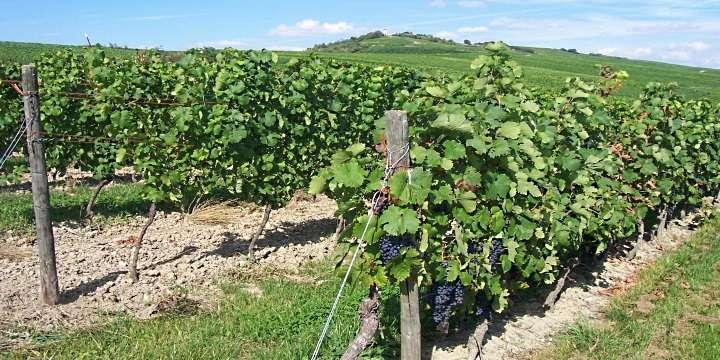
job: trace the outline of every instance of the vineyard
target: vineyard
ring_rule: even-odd
[[[147,223],[134,243],[135,251],[127,271],[137,282],[137,255],[159,204],[170,204],[189,213],[203,201],[225,199],[255,203],[265,210],[247,249],[249,261],[256,261],[256,244],[266,227],[271,211],[285,206],[300,189],[337,201],[339,268],[348,269],[336,298],[336,306],[346,280],[370,291],[361,308],[361,329],[344,356],[355,359],[373,340],[378,329],[379,294],[400,287],[402,356],[413,359],[413,331],[445,333],[469,323],[475,330],[467,344],[472,357],[479,356],[488,323],[507,310],[512,298],[529,290],[558,287],[547,300],[552,306],[572,267],[603,256],[618,245],[632,244],[632,254],[653,234],[662,233],[670,219],[702,207],[709,198],[720,201],[720,104],[681,97],[673,84],[649,83],[637,97],[617,96],[629,73],[604,66],[596,79],[567,78],[562,89],[542,90],[526,86],[522,69],[502,43],[491,43],[471,65],[471,73],[459,76],[436,75],[401,67],[357,65],[315,56],[278,63],[278,55],[267,51],[189,51],[175,63],[156,53],[144,53],[132,58],[115,58],[98,49],[58,52],[35,63],[40,84],[36,95],[22,89],[20,64],[0,65],[0,144],[12,144],[1,158],[0,181],[6,187],[23,181],[28,172],[20,139],[29,122],[23,114],[23,99],[39,96],[42,126],[29,143],[42,143],[48,172],[60,175],[73,171],[89,172],[99,183],[84,215],[90,223],[94,198],[120,171],[131,172],[149,206]],[[323,337],[332,320],[333,306],[312,357],[322,354]]]

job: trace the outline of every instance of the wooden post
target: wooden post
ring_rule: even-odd
[[[400,296],[401,318],[401,360],[419,360],[421,349],[421,333],[419,299],[419,294],[417,280],[417,274],[413,272],[410,277],[400,284],[401,292]],[[385,113],[386,121],[386,128],[385,135],[387,143],[387,155],[389,164],[396,165],[392,172],[406,171],[410,167],[408,132],[408,120],[406,111],[390,110]]]
[[[39,271],[41,291],[40,298],[43,303],[51,305],[57,304],[59,299],[59,286],[56,265],[55,244],[50,213],[50,205],[48,183],[43,145],[41,140],[41,130],[37,73],[34,65],[22,65],[22,82],[24,110],[27,127],[28,156],[31,173],[33,204],[37,234],[37,240],[39,260]]]

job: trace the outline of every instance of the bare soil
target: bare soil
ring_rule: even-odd
[[[11,342],[19,342],[28,329],[45,330],[70,329],[100,324],[108,319],[104,314],[123,312],[141,319],[153,317],[175,301],[177,294],[190,294],[185,297],[209,308],[221,293],[220,286],[229,273],[252,268],[266,268],[292,275],[305,263],[322,258],[334,250],[333,235],[336,224],[333,215],[336,208],[335,202],[323,196],[316,199],[301,198],[293,200],[287,207],[273,211],[263,236],[258,240],[256,254],[260,259],[257,265],[250,264],[246,258],[248,243],[262,216],[262,209],[247,205],[224,208],[188,217],[180,213],[158,213],[144,240],[138,263],[140,278],[138,283],[132,284],[126,271],[132,248],[129,239],[138,234],[146,219],[140,215],[127,224],[99,229],[66,223],[56,224],[55,229],[57,262],[63,302],[56,306],[40,305],[34,240],[4,235],[0,240],[0,348],[9,347]]]

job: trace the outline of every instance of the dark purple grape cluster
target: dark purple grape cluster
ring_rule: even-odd
[[[383,263],[388,263],[400,254],[401,249],[405,247],[410,247],[415,245],[415,242],[411,234],[405,234],[402,236],[386,236],[381,239],[379,244],[380,246],[380,255]]]
[[[470,243],[468,246],[468,254],[473,255],[482,253],[483,249],[482,245],[481,245],[477,243]],[[477,255],[471,258],[471,263],[477,265],[480,263],[480,259]]]
[[[389,191],[379,190],[374,193],[373,198],[372,210],[375,216],[381,215],[384,210],[388,207],[389,201]]]
[[[502,239],[496,239],[493,239],[489,257],[489,262],[491,266],[491,271],[495,271],[497,267],[499,260],[500,256],[505,249]]]
[[[435,325],[440,328],[447,329],[452,308],[463,303],[464,289],[463,285],[458,281],[450,283],[441,283],[434,285],[431,291],[432,303],[432,320]]]
[[[486,296],[482,293],[477,293],[475,299],[475,316],[481,319],[484,318],[492,321],[492,311],[490,303]]]

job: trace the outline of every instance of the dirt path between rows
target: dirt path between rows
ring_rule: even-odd
[[[28,340],[28,329],[49,330],[80,328],[99,324],[108,319],[103,314],[125,312],[143,320],[161,312],[162,307],[180,294],[210,308],[221,292],[218,285],[229,273],[250,267],[245,256],[250,239],[261,220],[263,209],[249,206],[214,208],[206,213],[201,211],[187,221],[181,213],[159,213],[146,235],[138,263],[140,282],[132,284],[127,274],[127,265],[132,248],[126,243],[130,235],[137,235],[146,220],[140,215],[126,224],[98,230],[68,223],[55,225],[56,248],[59,278],[62,294],[62,304],[55,306],[42,306],[38,300],[37,259],[32,240],[3,235],[0,241],[0,351]],[[304,263],[322,258],[335,248],[332,239],[336,224],[333,215],[336,208],[334,201],[322,196],[316,200],[306,199],[293,200],[287,207],[273,211],[264,235],[257,243],[256,256],[261,257],[259,268],[271,267],[274,272],[297,273]]]

